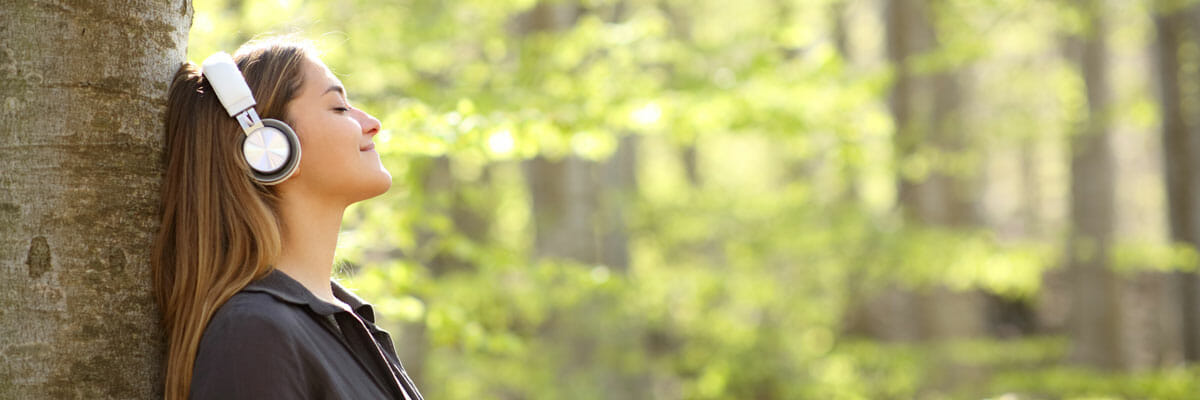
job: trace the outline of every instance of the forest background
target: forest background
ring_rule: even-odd
[[[341,280],[375,303],[409,369],[430,399],[1026,399],[1073,398],[1188,399],[1200,392],[1200,281],[1197,277],[1200,206],[1200,10],[1194,1],[887,0],[721,0],[435,1],[196,0],[187,58],[195,61],[264,34],[294,33],[317,42],[357,106],[379,117],[385,129],[375,142],[395,181],[391,192],[349,210],[338,251]]]

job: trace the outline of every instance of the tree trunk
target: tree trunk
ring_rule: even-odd
[[[599,163],[570,155],[557,161],[539,157],[526,162],[525,169],[531,195],[536,234],[535,256],[568,259],[584,263],[601,264],[623,272],[629,265],[627,230],[623,208],[635,187],[636,137],[627,135],[620,140],[617,150],[608,161]]]
[[[491,165],[485,167],[477,182],[461,182],[453,175],[451,158],[444,155],[425,159],[411,161],[410,167],[418,170],[421,177],[420,187],[424,188],[421,198],[423,210],[429,215],[448,217],[452,222],[453,232],[440,231],[424,226],[415,230],[418,252],[410,256],[418,260],[426,266],[435,280],[453,273],[469,272],[477,269],[473,259],[461,257],[453,251],[454,245],[446,243],[456,240],[467,240],[477,244],[485,241],[491,219],[484,210],[470,206],[465,200],[465,191],[470,190],[469,185],[475,184],[489,186]],[[397,351],[410,370],[421,371],[429,364],[429,346],[398,346]],[[429,334],[426,320],[398,324],[400,337],[410,343],[429,343]],[[419,388],[427,384],[425,377],[420,375],[413,378]]]
[[[680,149],[680,156],[682,161],[685,175],[691,188],[699,188],[703,186],[702,176],[700,176],[697,143],[683,145]]]
[[[630,264],[630,257],[627,218],[624,205],[632,203],[636,190],[637,183],[636,174],[638,142],[639,137],[632,134],[626,134],[619,139],[618,147],[612,156],[600,166],[602,173],[600,186],[605,189],[600,201],[600,208],[598,218],[600,230],[600,262],[618,271],[627,271]]]
[[[540,155],[522,163],[531,203],[531,216],[535,230],[533,258],[566,260],[586,265],[604,265],[619,273],[626,271],[630,260],[624,208],[634,187],[637,141],[635,136],[623,135],[614,154],[605,162],[598,162],[570,153],[557,159]],[[611,306],[599,298],[582,302],[565,312],[558,311],[540,331],[542,346],[577,361],[554,372],[560,381],[567,382],[584,375],[606,394],[600,398],[625,399],[649,398],[647,376],[625,371],[595,371],[589,368],[589,360],[602,360],[606,355],[603,350],[606,346],[627,347],[641,345],[635,340],[642,334],[636,325],[627,326],[624,335],[610,336],[596,335],[595,319],[575,317],[602,313]],[[514,20],[520,34],[569,30],[585,9],[574,1],[543,1]],[[613,18],[621,18],[621,6],[614,7]],[[523,62],[536,63],[540,59],[531,59]]]
[[[967,140],[958,118],[962,96],[955,71],[919,73],[911,69],[912,58],[935,50],[938,45],[934,26],[931,2],[920,0],[892,0],[886,3],[885,13],[888,57],[894,68],[894,80],[889,103],[896,129],[893,146],[897,162],[897,202],[906,222],[913,225],[952,228],[978,225],[980,221],[973,200],[974,191],[964,177],[952,175],[934,160],[925,176],[910,176],[904,166],[915,157],[926,157],[930,154],[950,154],[963,151]],[[883,296],[865,301],[865,318],[858,318],[868,335],[886,340],[914,340],[977,336],[984,332],[985,298],[976,291],[960,292],[936,285],[920,292],[897,288],[889,289]]]
[[[0,11],[0,177],[0,398],[161,398],[161,357],[163,340],[150,284],[149,247],[157,229],[163,122],[168,85],[184,58],[192,11],[189,0],[169,2],[15,2]]]
[[[1072,55],[1078,65],[1086,88],[1087,110],[1086,118],[1072,138],[1070,172],[1071,176],[1070,217],[1071,234],[1067,249],[1068,271],[1074,279],[1070,325],[1073,342],[1071,358],[1077,362],[1103,368],[1115,369],[1122,367],[1120,332],[1118,282],[1108,262],[1114,228],[1113,215],[1115,211],[1114,202],[1113,162],[1109,139],[1110,94],[1106,62],[1108,55],[1103,0],[1098,0],[1079,5],[1088,19],[1083,37],[1072,39]]]
[[[567,259],[590,264],[599,263],[599,242],[593,220],[598,207],[600,193],[593,177],[594,163],[576,156],[568,156],[555,161],[540,156],[526,162],[525,169],[532,202],[532,213],[535,225],[535,257],[540,258],[552,258]]]
[[[837,1],[830,5],[829,14],[831,21],[831,34],[834,45],[844,62],[848,64],[852,58],[851,54],[849,33],[847,27],[847,3],[844,1]]]
[[[1170,231],[1170,240],[1200,249],[1200,196],[1196,191],[1200,187],[1197,158],[1200,154],[1200,141],[1196,137],[1200,124],[1184,106],[1183,85],[1196,88],[1200,83],[1196,78],[1189,79],[1181,67],[1187,61],[1194,63],[1198,60],[1181,60],[1181,48],[1186,42],[1186,30],[1191,12],[1195,12],[1195,8],[1184,10],[1162,10],[1154,19],[1157,36],[1156,53],[1162,121],[1163,160],[1166,183]],[[1198,287],[1200,281],[1194,272],[1175,272],[1174,277],[1179,307],[1179,319],[1184,357],[1189,361],[1200,361],[1200,299]]]
[[[628,267],[629,259],[626,229],[622,207],[629,188],[632,188],[635,164],[636,142],[634,137],[626,135],[620,141],[617,151],[606,163],[599,163],[571,154],[556,160],[540,156],[526,162],[524,166],[532,204],[535,232],[534,255],[539,258],[562,258],[590,264],[602,264],[621,271]],[[582,11],[579,6],[570,2],[564,3],[542,2],[529,11],[517,17],[515,21],[521,34],[563,30],[571,27]]]
[[[417,232],[419,247],[427,249],[427,253],[416,255],[430,270],[434,277],[439,277],[455,271],[464,271],[474,269],[473,260],[464,258],[453,251],[452,240],[467,240],[475,244],[485,243],[492,219],[489,208],[471,204],[471,195],[470,191],[479,187],[490,188],[492,165],[484,165],[478,178],[473,181],[462,181],[454,176],[451,158],[443,155],[426,160],[423,166],[422,185],[425,189],[423,206],[430,214],[443,216],[451,220],[453,232],[443,232],[420,229]]]

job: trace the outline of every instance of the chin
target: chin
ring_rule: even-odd
[[[373,168],[365,168],[359,172],[349,175],[341,175],[342,178],[336,188],[330,188],[335,191],[340,192],[350,204],[376,197],[385,193],[389,190],[392,184],[392,179],[390,173],[381,164]]]
[[[364,200],[384,194],[391,188],[392,180],[390,173],[381,166],[378,172],[372,174],[371,178],[365,186],[367,186],[364,191],[366,196],[365,195]]]

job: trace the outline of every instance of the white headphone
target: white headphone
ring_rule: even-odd
[[[292,176],[301,159],[301,151],[298,139],[292,128],[282,121],[274,119],[261,119],[254,108],[256,102],[243,76],[230,55],[219,51],[207,58],[202,64],[202,72],[215,92],[218,99],[230,116],[235,118],[245,133],[242,144],[242,154],[250,168],[251,176],[256,182],[266,185],[273,185],[282,182]]]

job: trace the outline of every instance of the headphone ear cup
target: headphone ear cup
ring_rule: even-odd
[[[249,167],[253,179],[260,184],[269,185],[277,184],[287,179],[295,173],[301,157],[301,150],[298,138],[294,131],[284,122],[274,119],[261,119],[263,127],[256,130],[245,136],[242,144],[243,156]]]

